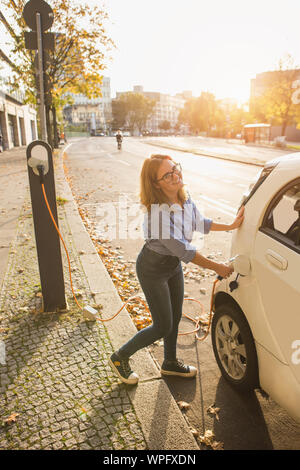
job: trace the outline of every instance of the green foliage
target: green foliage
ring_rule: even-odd
[[[277,70],[266,75],[264,84],[265,90],[263,95],[252,100],[251,105],[251,112],[255,118],[261,122],[267,122],[273,125],[281,125],[281,134],[285,136],[286,126],[296,123],[300,125],[300,105],[293,102],[293,96],[295,92],[293,85],[296,80],[299,79],[300,71],[295,65],[290,55],[286,58],[280,59]]]
[[[152,114],[155,106],[155,101],[151,100],[140,93],[134,93],[128,92],[123,94],[117,99],[112,101],[113,127],[114,129],[123,128],[125,125],[133,130],[137,128],[141,131],[145,126],[147,121]]]
[[[171,125],[169,121],[167,120],[165,120],[161,122],[159,126],[159,128],[166,131],[170,129],[171,127]]]
[[[199,98],[192,98],[184,103],[185,104],[179,115],[179,122],[187,124],[190,128],[192,132],[196,133],[205,132],[210,133],[212,129],[216,130],[220,128],[225,121],[225,115],[215,98],[213,94],[206,92],[202,92]]]
[[[49,51],[51,62],[47,71],[51,82],[51,92],[55,108],[63,105],[62,95],[68,91],[81,93],[85,93],[88,97],[96,97],[101,96],[102,71],[105,67],[105,61],[106,53],[114,47],[114,43],[106,34],[104,24],[107,19],[107,13],[98,6],[92,7],[86,2],[76,3],[70,0],[51,0],[47,2],[53,7],[54,19],[52,30],[56,32],[55,45],[55,51]],[[35,103],[36,99],[34,62],[35,51],[29,51],[25,49],[24,31],[28,29],[22,17],[24,0],[2,0],[6,8],[5,12],[9,21],[13,26],[13,32],[11,33],[12,51],[15,67],[12,71],[11,84],[17,88],[21,82],[25,86],[27,102]]]

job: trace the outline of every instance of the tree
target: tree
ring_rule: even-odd
[[[212,93],[206,92],[202,92],[199,98],[192,98],[186,101],[184,107],[179,114],[179,123],[186,123],[194,133],[206,132],[206,133],[210,134],[212,130],[218,128],[225,120],[225,115]]]
[[[244,125],[251,122],[251,117],[248,111],[246,111],[243,107],[239,107],[235,104],[230,110],[229,114],[230,124],[230,131],[234,137],[237,134],[242,134]]]
[[[128,113],[126,106],[126,102],[124,99],[120,98],[121,99],[116,99],[112,100],[112,114],[113,118],[112,125],[113,130],[117,130],[124,127],[126,123],[127,111]]]
[[[171,125],[169,121],[167,120],[165,120],[161,122],[159,126],[159,128],[165,131],[169,130],[171,127]]]
[[[102,70],[104,70],[106,53],[114,47],[114,43],[106,34],[104,24],[108,17],[107,13],[98,6],[89,6],[88,2],[76,3],[70,0],[49,0],[54,13],[53,29],[56,33],[55,50],[50,52],[50,65],[47,71],[50,78],[50,87],[53,100],[53,108],[60,107],[63,95],[67,92],[83,93],[90,97],[101,97]],[[17,88],[22,84],[25,88],[27,102],[36,103],[35,73],[34,66],[35,51],[29,51],[25,49],[24,32],[27,28],[22,16],[24,5],[24,0],[3,0],[7,14],[13,27],[11,34],[12,48],[12,55],[11,60],[16,66],[12,71],[11,84]]]
[[[197,111],[197,102],[198,98],[191,98],[185,102],[184,107],[180,110],[178,118],[178,122],[181,124],[187,124],[191,130],[192,132],[196,133],[200,132],[203,126],[202,123],[200,115]]]
[[[140,133],[145,127],[147,121],[152,114],[155,106],[155,100],[151,100],[140,93],[134,93],[128,92],[122,94],[119,98],[115,100],[112,108],[113,118],[113,123],[123,123],[123,125],[118,127],[122,127],[126,124],[132,131],[137,127]]]
[[[296,67],[290,55],[285,58],[280,60],[278,65],[278,69],[266,75],[265,82],[265,91],[263,95],[255,98],[252,102],[251,111],[256,118],[266,121],[273,125],[281,125],[281,136],[285,135],[287,126],[296,123],[300,124],[300,110],[298,104],[294,103],[293,96],[295,92],[294,84],[300,75],[300,69]]]

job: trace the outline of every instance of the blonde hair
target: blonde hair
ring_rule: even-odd
[[[152,204],[156,204],[169,203],[167,197],[161,189],[156,187],[155,185],[157,178],[157,173],[160,166],[163,160],[169,160],[174,161],[171,157],[167,155],[154,154],[147,158],[144,162],[141,172],[140,179],[140,200],[141,204],[145,206],[148,212],[150,212]],[[183,203],[188,199],[188,195],[186,190],[184,188],[180,188],[178,192],[178,197],[180,202]]]

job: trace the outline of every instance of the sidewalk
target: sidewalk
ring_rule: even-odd
[[[69,308],[67,312],[42,313],[42,303],[26,163],[25,149],[17,149],[0,154],[0,174],[1,219],[0,254],[4,261],[0,270],[0,364],[0,450],[62,449],[133,450],[173,450],[177,449],[200,450],[185,419],[169,391],[147,349],[138,352],[133,358],[133,367],[141,377],[138,386],[126,386],[117,379],[108,364],[109,355],[136,331],[128,313],[125,308],[117,318],[107,323],[89,322],[84,319],[71,294],[66,257],[62,249],[67,300]],[[56,194],[61,202],[58,208],[59,225],[69,251],[72,267],[73,285],[81,305],[87,304],[99,308],[102,318],[108,318],[120,308],[121,301],[111,280],[84,227],[63,172],[61,150],[54,159],[56,182]]]
[[[271,146],[245,145],[240,142],[233,144],[230,140],[228,141],[223,140],[220,143],[224,145],[223,150],[218,152],[211,150],[207,146],[201,145],[201,141],[197,142],[197,138],[156,137],[143,138],[143,142],[149,145],[162,147],[172,150],[195,154],[201,156],[207,156],[219,159],[248,164],[263,167],[266,163],[266,162],[281,156],[296,152],[296,150],[288,149],[279,149]],[[241,152],[236,148],[240,146]],[[253,155],[250,155],[250,148]],[[254,155],[256,153],[256,149],[258,155]]]

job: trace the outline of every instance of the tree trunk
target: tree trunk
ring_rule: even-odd
[[[281,136],[285,136],[287,124],[287,120],[284,120],[282,124],[281,131]]]
[[[52,132],[51,127],[50,112],[50,108],[47,104],[46,107],[46,124],[47,128],[48,142],[49,144],[52,148],[53,150],[53,145]]]
[[[59,141],[57,125],[56,113],[56,109],[55,106],[53,106],[51,107],[53,122],[53,134],[54,148],[59,148]]]

